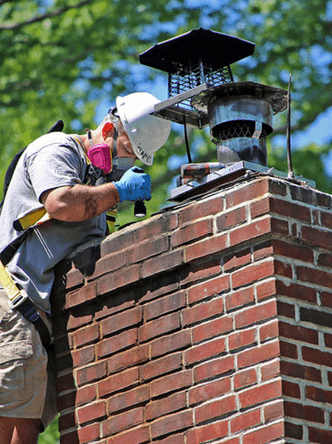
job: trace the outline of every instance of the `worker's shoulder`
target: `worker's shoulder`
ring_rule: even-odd
[[[78,147],[78,143],[73,136],[62,132],[52,132],[41,136],[28,145],[25,151],[25,156],[28,157],[32,156],[36,154],[42,150],[48,148],[65,147],[77,149]]]

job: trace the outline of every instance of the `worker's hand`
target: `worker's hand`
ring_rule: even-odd
[[[122,176],[120,180],[114,183],[118,191],[120,198],[120,202],[125,200],[134,201],[151,200],[151,179],[149,175],[145,173],[142,169],[134,166],[130,169]]]

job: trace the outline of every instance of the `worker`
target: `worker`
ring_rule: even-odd
[[[54,267],[80,245],[94,239],[102,239],[107,233],[105,212],[120,202],[149,200],[151,196],[151,178],[133,163],[139,158],[145,165],[152,165],[153,155],[167,140],[170,132],[170,122],[150,114],[158,100],[151,94],[142,92],[116,98],[116,106],[111,109],[97,128],[82,135],[68,135],[62,132],[53,132],[40,137],[27,147],[20,158],[10,182],[3,206],[0,221],[0,259],[7,265],[6,271],[20,295],[14,297],[8,296],[10,292],[0,279],[2,286],[0,290],[0,435],[2,444],[36,444],[38,436],[52,421],[56,414],[55,377],[48,364],[47,345],[52,332],[50,295],[54,280]],[[91,186],[101,169],[103,176],[113,179],[96,186]],[[41,215],[41,220],[34,220]]]

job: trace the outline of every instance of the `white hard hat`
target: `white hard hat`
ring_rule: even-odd
[[[135,155],[146,165],[152,165],[153,161],[153,154],[165,144],[169,136],[171,127],[171,122],[150,114],[154,111],[154,105],[161,102],[151,94],[146,92],[136,92],[123,97],[119,96],[116,100],[116,104],[119,116],[121,120],[125,130],[129,137]]]

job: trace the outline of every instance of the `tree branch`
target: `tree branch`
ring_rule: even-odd
[[[17,29],[23,26],[42,21],[46,19],[61,15],[62,13],[66,12],[71,9],[80,8],[80,7],[88,4],[91,3],[91,0],[83,0],[74,5],[69,5],[65,7],[40,15],[38,15],[30,19],[23,22],[21,22],[10,24],[6,24],[0,25],[0,30],[10,30]],[[4,1],[5,0],[0,0],[0,4],[8,2],[8,0]]]

